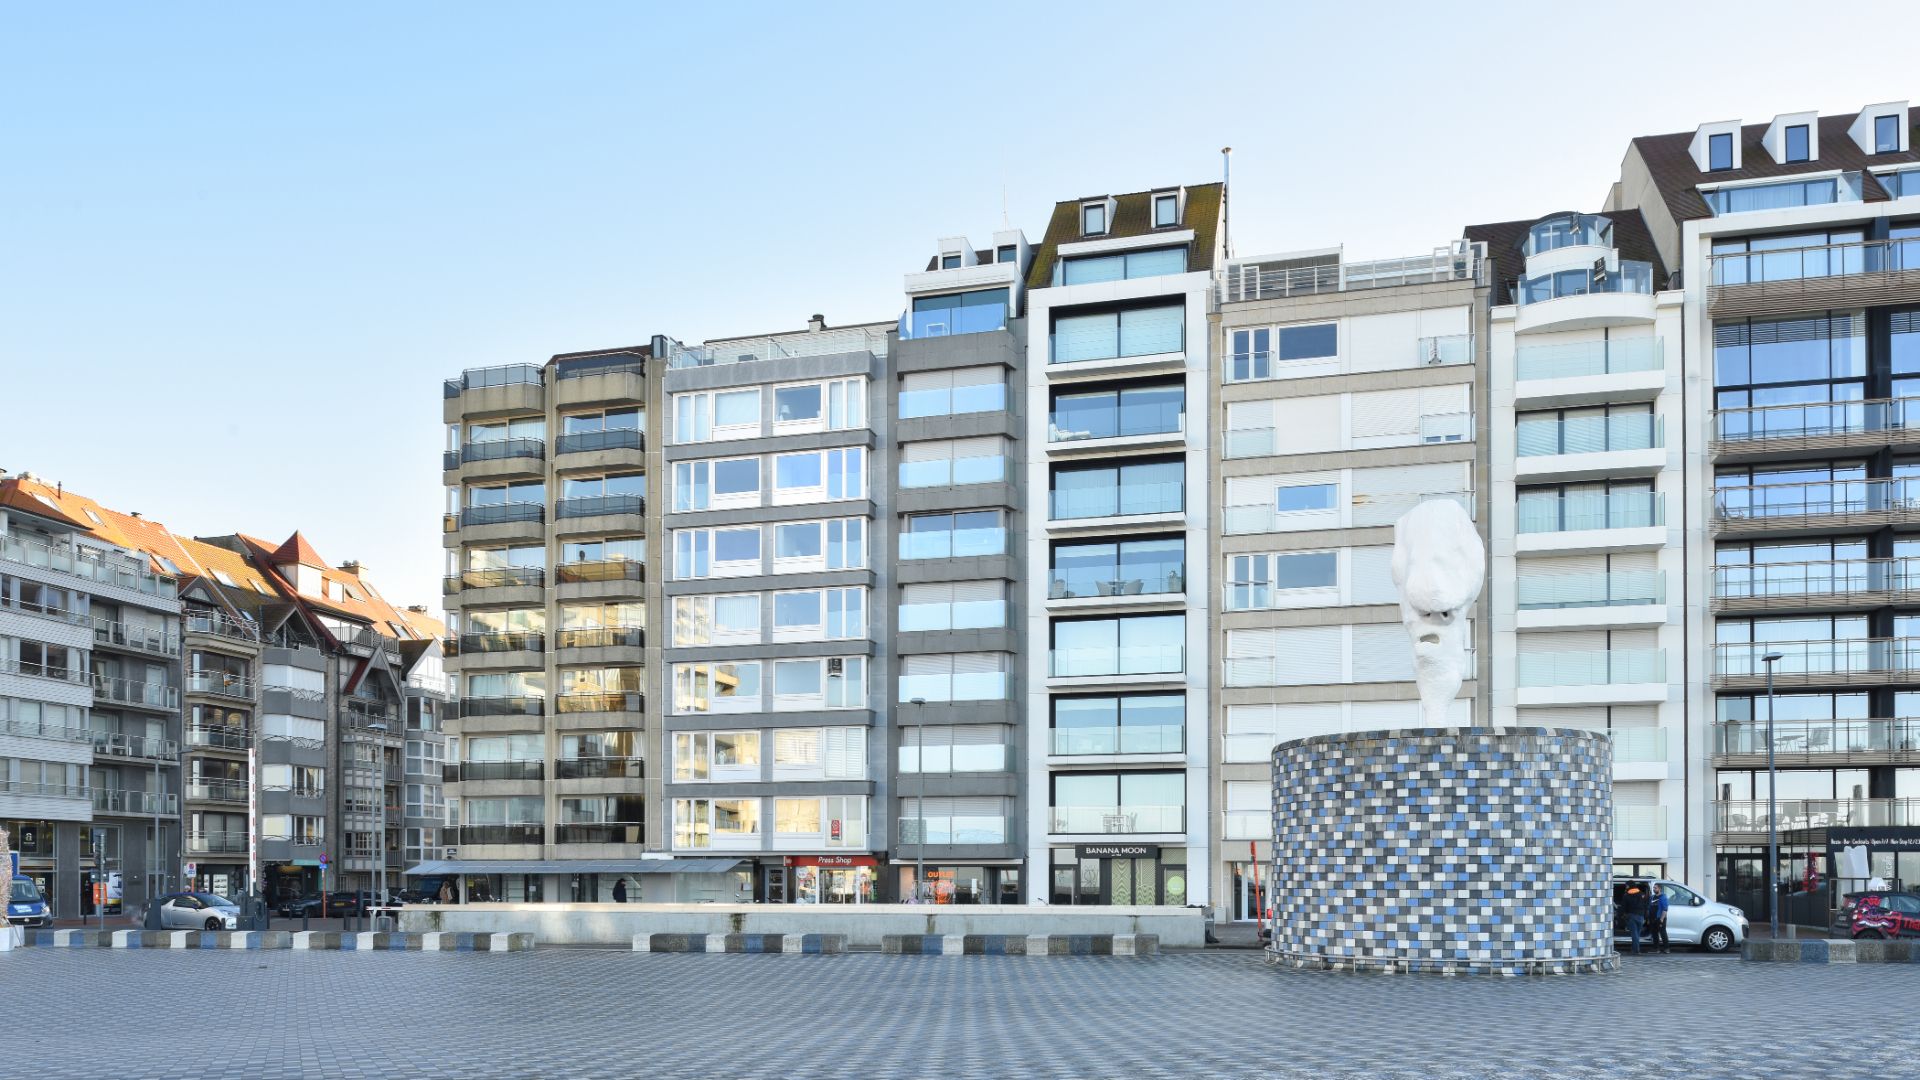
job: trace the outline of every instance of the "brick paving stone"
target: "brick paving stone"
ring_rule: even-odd
[[[1061,959],[860,955],[808,958],[555,949],[513,954],[32,949],[0,956],[0,1016],[6,1017],[5,1075],[40,1079],[145,1077],[495,1080],[512,1077],[922,1080],[929,1077],[1168,1080],[1193,1077],[1265,1078],[1702,1077],[1911,1075],[1920,1040],[1911,1023],[1831,1023],[1836,1003],[1872,1001],[1897,1018],[1920,1000],[1920,971],[1912,967],[1762,965],[1700,955],[1628,959],[1620,974],[1519,979],[1286,972],[1267,966],[1253,950]]]

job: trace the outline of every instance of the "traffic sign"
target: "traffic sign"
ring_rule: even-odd
[[[329,859],[326,853],[322,852],[319,856],[318,862],[320,867],[324,869],[328,865]]]

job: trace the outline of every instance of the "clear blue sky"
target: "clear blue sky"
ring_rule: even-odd
[[[1218,178],[1220,146],[1234,145],[1233,234],[1240,254],[1341,244],[1357,258],[1422,253],[1474,223],[1599,204],[1630,136],[1920,95],[1915,66],[1894,61],[1920,24],[1915,4],[1854,4],[1838,17],[1800,4],[1743,3],[1739,15],[1674,2],[1594,6],[1584,27],[1562,22],[1563,5],[1050,4],[958,5],[589,4],[11,5],[0,12],[0,468],[33,471],[187,533],[305,531],[329,561],[360,558],[393,601],[439,603],[440,380],[466,367],[542,361],[556,351],[795,328],[813,311],[836,323],[893,317],[901,307],[900,274],[922,265],[935,238],[963,231],[980,241],[1008,215],[1037,238],[1054,199]]]

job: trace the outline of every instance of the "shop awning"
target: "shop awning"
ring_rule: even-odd
[[[423,862],[402,872],[407,876],[518,874],[707,874],[728,872],[740,864],[739,859],[711,858],[704,859],[554,860],[447,860]]]

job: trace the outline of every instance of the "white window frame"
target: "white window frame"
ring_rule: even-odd
[[[722,783],[755,782],[761,780],[766,741],[758,729],[730,729],[713,731],[673,732],[671,747],[671,774],[673,783]],[[718,764],[714,751],[714,740],[722,735],[752,742],[755,751],[753,763]],[[704,774],[696,774],[695,761],[703,762]],[[695,753],[696,746],[702,752],[696,760]]]
[[[757,524],[748,526],[726,526],[703,530],[709,533],[709,549],[714,555],[711,561],[711,577],[718,578],[753,576],[760,575],[764,557],[764,538],[761,527]],[[756,549],[756,555],[750,559],[722,561],[717,557],[717,541],[719,532],[744,532],[750,531],[761,537]]]
[[[828,460],[824,450],[809,450],[769,455],[771,504],[776,506],[826,502]],[[816,460],[820,479],[817,484],[800,487],[783,487],[780,483],[780,468],[782,462],[809,456]]]
[[[770,540],[774,551],[771,564],[771,573],[776,574],[813,573],[827,569],[827,554],[829,550],[828,525],[826,521],[816,520],[781,522],[772,525],[773,534]],[[779,557],[779,529],[814,525],[820,529],[820,554],[811,556]]]
[[[764,699],[767,692],[766,674],[763,663],[758,660],[739,661],[709,661],[675,664],[672,673],[673,712],[678,715],[702,715],[754,713],[764,711]],[[755,670],[759,693],[751,697],[740,696],[722,697],[716,695],[706,698],[706,708],[693,707],[698,698],[699,672],[706,671],[706,685],[713,687],[718,667],[746,668],[750,666]]]
[[[776,643],[825,641],[826,637],[827,598],[825,589],[806,589],[802,590],[784,590],[773,593],[773,617],[770,640]],[[818,609],[818,619],[812,623],[783,625],[780,621],[780,609],[782,598],[809,596],[816,598]]]
[[[1179,223],[1179,198],[1176,192],[1152,194],[1150,207],[1152,227],[1156,229],[1177,227]],[[1161,223],[1159,211],[1163,205],[1172,205],[1172,221]]]
[[[866,379],[858,377],[784,383],[769,387],[774,405],[772,428],[775,436],[861,428],[865,426]],[[816,416],[781,421],[778,414],[778,398],[781,391],[794,390],[809,387],[818,388],[820,398],[820,412]]]
[[[759,437],[762,433],[764,407],[765,403],[762,387],[732,387],[672,394],[673,429],[676,445],[725,441]],[[719,425],[714,422],[718,395],[754,394],[754,420],[750,423]],[[688,425],[692,428],[691,437],[682,437],[682,409],[692,410]]]
[[[762,635],[759,616],[761,595],[757,592],[679,596],[672,598],[672,618],[674,645],[678,647],[722,646],[761,643]],[[751,628],[723,628],[718,624],[715,612],[718,601],[749,598],[756,620]],[[695,625],[691,632],[683,632],[691,620]]]

